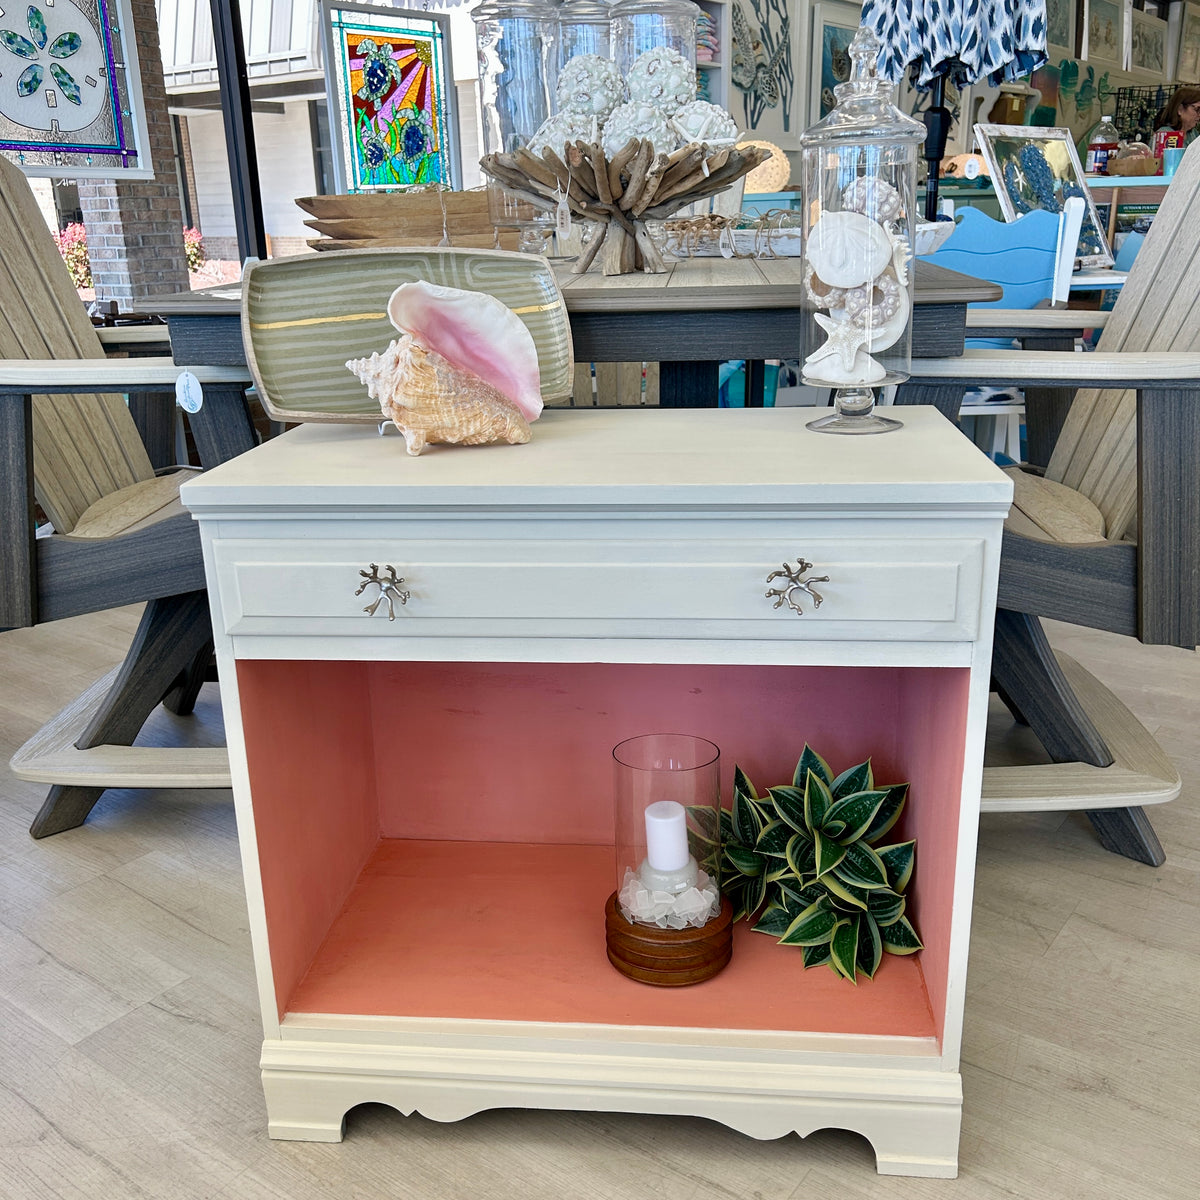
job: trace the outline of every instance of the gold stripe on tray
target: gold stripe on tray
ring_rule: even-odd
[[[251,329],[260,330],[267,330],[350,322],[383,319],[387,317],[387,312],[369,312],[363,313],[267,322],[250,320]],[[513,311],[535,311],[531,309]]]

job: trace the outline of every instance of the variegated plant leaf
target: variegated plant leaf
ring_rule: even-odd
[[[836,869],[839,878],[858,887],[868,889],[888,886],[889,877],[884,863],[872,848],[860,841],[846,845],[846,856]]]
[[[886,797],[867,830],[862,836],[864,840],[873,845],[877,842],[893,827],[903,811],[910,785],[906,783],[892,785],[884,785],[879,790],[886,792]]]
[[[892,953],[902,955],[912,954],[924,947],[915,930],[907,918],[902,916],[898,921],[886,926],[880,926],[880,934],[885,948]]]
[[[849,768],[836,777],[830,787],[833,798],[837,800],[857,792],[873,790],[873,780],[870,759]]]
[[[797,833],[792,836],[786,847],[786,860],[788,865],[798,879],[816,873],[816,865],[815,844],[807,835]]]
[[[824,835],[819,830],[814,832],[814,841],[817,876],[821,878],[839,864],[845,856],[847,848],[830,838]],[[810,775],[810,781],[814,778]]]
[[[740,874],[749,877],[759,877],[766,868],[767,860],[735,842],[731,841],[724,845],[724,854]]]
[[[734,796],[743,795],[752,800],[758,799],[758,795],[752,783],[740,767],[735,764],[733,783]]]
[[[803,792],[807,774],[811,771],[819,776],[828,787],[833,781],[833,774],[827,762],[809,746],[805,744],[802,754],[798,762],[793,778],[793,786]]]
[[[893,844],[889,846],[875,848],[875,853],[882,862],[887,872],[889,885],[894,891],[901,893],[906,889],[912,875],[915,859],[915,839],[906,842]]]
[[[808,827],[805,817],[804,793],[793,787],[780,786],[768,789],[777,815],[799,833],[808,833]]]
[[[847,919],[845,915],[835,911],[823,901],[817,901],[802,912],[791,922],[784,934],[780,939],[781,944],[790,945],[815,945],[829,942],[837,926]]]
[[[832,964],[850,982],[855,983],[856,963],[859,934],[860,919],[851,918],[839,924],[834,931],[830,943]]]
[[[839,879],[836,870],[821,877],[820,886],[824,887],[835,905],[844,910],[857,910],[866,911],[868,902],[868,895],[866,891],[845,883]]]
[[[869,978],[873,978],[882,960],[883,946],[879,928],[872,916],[868,913],[860,919],[856,963],[857,970]]]
[[[814,832],[823,827],[826,815],[833,802],[833,798],[828,787],[817,775],[810,773],[807,777],[804,795],[804,821],[810,831]]]
[[[825,943],[820,945],[802,947],[804,969],[829,963],[831,955],[829,943]]]
[[[801,910],[818,901],[825,893],[824,889],[818,885],[808,885],[802,880],[789,881],[785,879],[778,882],[777,886],[784,899],[785,905],[798,905]]]
[[[788,841],[796,834],[791,826],[781,820],[775,820],[763,828],[754,846],[755,853],[780,858],[785,857]]]
[[[772,904],[767,906],[757,923],[752,927],[753,931],[772,935],[778,939],[784,935],[794,919],[783,905]]]
[[[743,916],[748,919],[761,909],[766,902],[768,885],[764,874],[748,879],[742,898]],[[739,916],[735,915],[734,920],[741,919]]]
[[[863,837],[887,796],[886,791],[870,790],[851,794],[835,801],[826,814],[822,828],[842,841],[856,840]],[[835,832],[831,827],[836,821],[844,824],[843,831]]]
[[[747,847],[754,847],[760,834],[767,823],[754,801],[742,793],[735,793],[732,812],[734,832],[739,841]]]
[[[906,899],[889,888],[881,888],[870,891],[867,895],[867,910],[879,925],[889,925],[897,921],[905,913]]]

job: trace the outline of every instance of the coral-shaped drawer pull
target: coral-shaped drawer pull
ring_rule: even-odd
[[[813,568],[814,564],[800,557],[793,568],[784,562],[781,569],[773,571],[766,577],[767,584],[778,578],[787,580],[786,584],[771,588],[764,594],[768,598],[775,598],[774,608],[779,608],[786,603],[796,614],[805,615],[798,598],[797,593],[805,592],[812,598],[814,609],[819,608],[823,601],[823,597],[812,585],[819,582],[829,582],[830,576],[821,576],[802,578],[803,574]]]
[[[373,602],[365,606],[362,610],[372,616],[386,599],[389,620],[395,620],[395,603],[397,599],[401,605],[406,605],[411,593],[400,586],[406,581],[403,577],[398,577],[395,567],[386,563],[383,568],[388,574],[381,577],[379,565],[371,562],[369,571],[360,569],[359,575],[365,580],[355,591],[356,596],[361,595],[368,586],[373,584],[378,586],[379,594]]]

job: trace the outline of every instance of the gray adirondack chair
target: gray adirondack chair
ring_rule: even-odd
[[[124,395],[171,390],[181,369],[168,358],[107,359],[22,173],[0,155],[0,490],[0,631],[146,600],[147,604],[126,660],[24,745],[11,764],[20,777],[53,784],[30,830],[36,838],[78,826],[107,787],[228,786],[228,765],[224,750],[131,749],[148,714],[162,701],[178,714],[191,711],[212,651],[200,541],[177,492],[192,468],[153,469]],[[204,405],[190,423],[203,466],[210,466],[250,447],[255,440],[243,397],[250,375],[245,368],[209,368],[196,370],[204,387]],[[49,522],[37,530],[35,501]]]
[[[998,811],[1083,809],[1109,849],[1156,866],[1165,858],[1143,806],[1173,799],[1181,788],[1178,774],[1156,743],[1117,699],[1077,664],[1052,652],[1039,621],[1048,618],[1138,637],[1143,643],[1195,648],[1200,641],[1200,319],[1200,148],[1188,151],[1105,327],[1100,352],[967,351],[961,359],[914,360],[912,399],[930,400],[952,388],[980,381],[1027,388],[1027,401],[1041,389],[1078,388],[1043,477],[1013,469],[1017,497],[1004,536],[993,668],[994,683],[1013,713],[1030,725],[1054,763],[1039,767],[998,767],[984,771],[984,808]]]

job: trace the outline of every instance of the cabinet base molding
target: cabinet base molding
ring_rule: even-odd
[[[961,1075],[938,1069],[937,1053],[896,1066],[848,1066],[831,1054],[814,1063],[765,1063],[757,1052],[739,1056],[732,1047],[714,1045],[711,1057],[698,1053],[684,1057],[656,1054],[651,1045],[605,1046],[595,1052],[544,1045],[541,1050],[436,1045],[384,1046],[377,1043],[265,1040],[261,1062],[270,1136],[274,1139],[337,1142],[343,1138],[347,1112],[359,1104],[378,1103],[441,1122],[457,1121],[491,1108],[526,1108],[696,1116],[713,1120],[762,1141],[832,1127],[857,1132],[872,1144],[879,1174],[955,1178],[962,1104]]]

